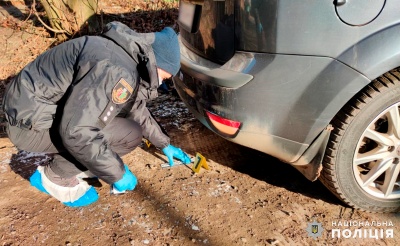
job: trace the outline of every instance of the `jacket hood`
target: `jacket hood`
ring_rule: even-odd
[[[155,39],[155,33],[139,33],[133,30],[121,22],[114,21],[107,24],[102,34],[105,37],[113,41],[128,53],[137,64],[145,63],[148,71],[150,81],[150,85],[149,85],[151,89],[158,89],[158,79],[156,63],[154,52],[151,46]]]

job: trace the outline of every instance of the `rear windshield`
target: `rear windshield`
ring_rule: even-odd
[[[181,26],[180,31],[182,41],[187,47],[196,53],[208,59],[218,63],[223,63],[230,59],[233,56],[235,47],[234,22],[234,0],[205,0],[200,2],[195,1],[202,6],[201,11],[200,24],[197,33],[191,33],[183,28]]]

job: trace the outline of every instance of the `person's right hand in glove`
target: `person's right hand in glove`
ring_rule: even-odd
[[[123,192],[127,190],[133,190],[137,184],[137,179],[129,169],[127,165],[126,164],[124,165],[125,169],[125,173],[121,179],[113,184],[114,188],[121,192]]]
[[[172,145],[168,145],[168,146],[162,149],[163,152],[167,157],[169,161],[170,166],[173,166],[174,164],[173,158],[175,157],[176,158],[183,162],[181,163],[187,164],[191,163],[191,160],[186,153],[181,150],[181,149],[176,147]]]

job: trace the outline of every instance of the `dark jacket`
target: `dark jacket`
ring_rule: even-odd
[[[102,36],[87,36],[71,40],[45,52],[23,69],[10,84],[5,95],[3,106],[7,121],[12,125],[22,128],[37,131],[47,130],[52,127],[57,127],[64,146],[76,159],[101,179],[111,184],[119,180],[124,172],[123,163],[119,156],[110,149],[100,130],[106,126],[115,116],[131,118],[140,124],[143,130],[143,136],[151,141],[156,147],[163,148],[169,144],[169,138],[161,131],[160,127],[146,108],[146,100],[157,96],[158,79],[154,55],[151,44],[154,40],[154,33],[137,33],[121,23],[113,22],[108,24],[106,30]],[[57,118],[61,109],[59,124],[53,124],[53,119],[57,113]]]

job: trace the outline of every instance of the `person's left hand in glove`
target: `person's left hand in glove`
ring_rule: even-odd
[[[129,169],[127,165],[125,163],[124,168],[125,168],[125,172],[122,178],[118,181],[113,184],[114,188],[121,192],[123,192],[127,190],[132,190],[136,187],[137,183],[137,179]]]
[[[172,145],[168,145],[168,146],[162,149],[163,152],[167,157],[169,161],[170,166],[173,166],[174,164],[173,158],[175,157],[176,158],[183,162],[181,163],[187,164],[191,163],[191,160],[188,155],[179,148],[176,147]]]

